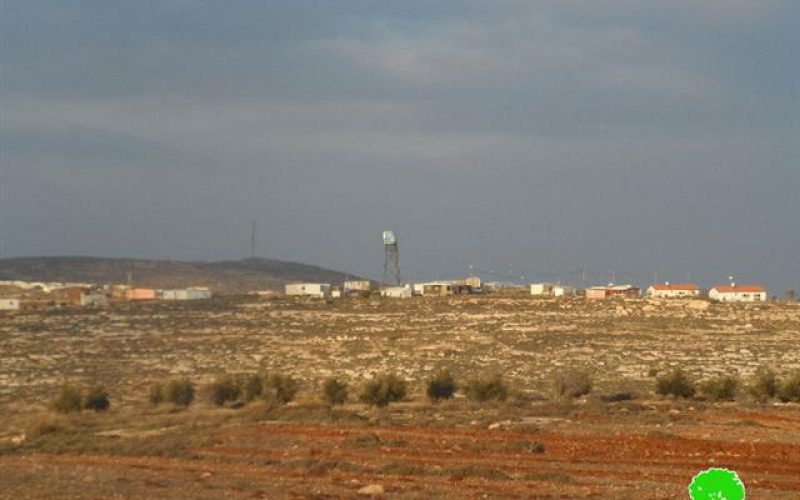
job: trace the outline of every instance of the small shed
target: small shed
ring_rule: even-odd
[[[651,285],[647,291],[647,295],[654,298],[675,298],[696,297],[700,295],[700,290],[699,286],[693,283],[672,283],[666,282]]]
[[[536,283],[530,285],[530,294],[534,296],[550,296],[554,295],[554,289],[555,285],[551,283]]]
[[[84,293],[81,297],[80,305],[84,307],[105,307],[107,304],[107,298],[104,294],[100,293]]]

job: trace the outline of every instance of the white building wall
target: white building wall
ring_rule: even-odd
[[[401,287],[392,287],[381,290],[381,296],[393,298],[408,298],[412,297],[413,293],[413,288],[409,285]]]
[[[530,295],[553,295],[554,285],[549,283],[538,283],[530,285]]]
[[[648,290],[648,296],[655,298],[673,298],[692,297],[696,297],[700,295],[700,290],[658,290],[651,286]]]
[[[553,287],[553,296],[558,297],[566,296],[575,295],[576,291],[574,287],[568,286],[557,285]]]
[[[370,291],[371,287],[370,281],[366,280],[353,280],[349,281],[343,281],[343,291]]]
[[[297,283],[293,284],[289,284],[285,285],[285,294],[288,296],[307,296],[323,298],[329,296],[331,293],[331,289],[330,284],[316,283]]]
[[[187,289],[161,290],[160,297],[162,300],[173,301],[198,300],[210,299],[212,295],[211,290],[207,288],[189,288]]]
[[[709,292],[709,298],[715,300],[726,302],[762,302],[767,300],[767,292],[719,292],[717,289],[713,288]]]
[[[83,294],[81,297],[81,306],[88,307],[103,307],[107,305],[107,299],[104,295],[100,294]]]
[[[205,300],[211,298],[212,294],[211,290],[207,288],[190,288],[185,291],[185,300]]]

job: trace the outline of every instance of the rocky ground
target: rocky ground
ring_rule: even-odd
[[[4,478],[0,497],[160,497],[337,498],[376,495],[404,498],[458,497],[465,498],[552,497],[681,498],[692,475],[711,465],[739,470],[752,498],[798,498],[800,485],[800,404],[751,401],[745,393],[734,403],[668,399],[653,394],[654,374],[679,365],[699,380],[719,374],[737,374],[745,384],[759,365],[770,365],[783,375],[800,368],[800,307],[792,304],[725,305],[699,301],[638,301],[594,303],[577,300],[537,300],[524,295],[397,300],[344,299],[339,301],[224,299],[192,304],[125,304],[98,311],[69,310],[1,315],[0,320],[0,421],[0,474]],[[220,372],[267,371],[291,374],[302,382],[298,400],[280,409],[255,403],[240,409],[216,409],[200,400],[186,410],[147,406],[147,388],[152,382],[187,375],[200,387]],[[354,401],[334,410],[319,402],[319,385],[329,375],[344,377],[355,386],[375,372],[395,371],[411,382],[409,401],[374,410]],[[485,373],[502,373],[515,390],[509,402],[478,405],[462,398],[437,405],[425,401],[423,383],[432,371],[449,367],[460,381]],[[111,412],[56,416],[47,411],[47,401],[62,382],[107,385],[113,402]],[[595,383],[593,393],[574,402],[553,399],[553,376],[573,366],[589,370]],[[631,393],[633,400],[605,403],[600,397],[622,391]]]
[[[748,377],[763,363],[787,371],[800,368],[800,306],[780,304],[734,305],[692,301],[593,303],[581,300],[547,301],[526,297],[489,296],[442,299],[381,300],[349,299],[335,302],[270,300],[233,300],[181,305],[169,304],[127,305],[99,311],[66,311],[5,316],[0,321],[0,351],[4,355],[0,374],[0,402],[34,403],[61,381],[91,382],[99,379],[109,386],[117,399],[136,400],[150,381],[173,375],[187,375],[203,381],[222,371],[276,370],[301,376],[309,390],[329,375],[340,375],[357,381],[381,371],[395,371],[413,381],[421,381],[440,367],[450,367],[460,376],[497,371],[506,375],[521,390],[546,393],[554,373],[573,366],[589,369],[601,389],[624,383],[648,389],[652,384],[652,371],[679,366],[702,378],[728,372]]]

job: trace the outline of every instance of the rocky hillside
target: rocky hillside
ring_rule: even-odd
[[[336,283],[348,278],[358,279],[352,275],[311,265],[268,259],[249,259],[236,261],[196,262],[102,258],[90,257],[36,257],[24,258],[0,259],[0,280],[14,280],[58,282],[126,283],[130,276],[135,286],[161,288],[191,286],[209,286],[219,293],[241,293],[249,290],[260,289],[280,290],[286,282],[305,281]]]

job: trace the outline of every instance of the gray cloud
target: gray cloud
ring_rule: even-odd
[[[430,2],[310,1],[217,3],[191,0],[116,4],[100,1],[54,2],[13,0],[4,3],[0,24],[2,71],[2,159],[9,180],[5,232],[11,254],[94,254],[181,258],[228,258],[248,253],[250,218],[260,220],[263,253],[378,276],[381,266],[379,230],[393,226],[400,234],[404,267],[411,278],[465,272],[469,264],[491,270],[515,269],[527,279],[589,267],[599,281],[610,268],[626,278],[646,283],[656,268],[663,278],[715,281],[733,273],[745,280],[765,280],[775,291],[799,285],[796,191],[800,181],[797,142],[800,131],[800,71],[794,61],[800,36],[791,24],[800,14],[796,1],[679,1],[650,4],[625,0],[470,1],[433,6]]]

